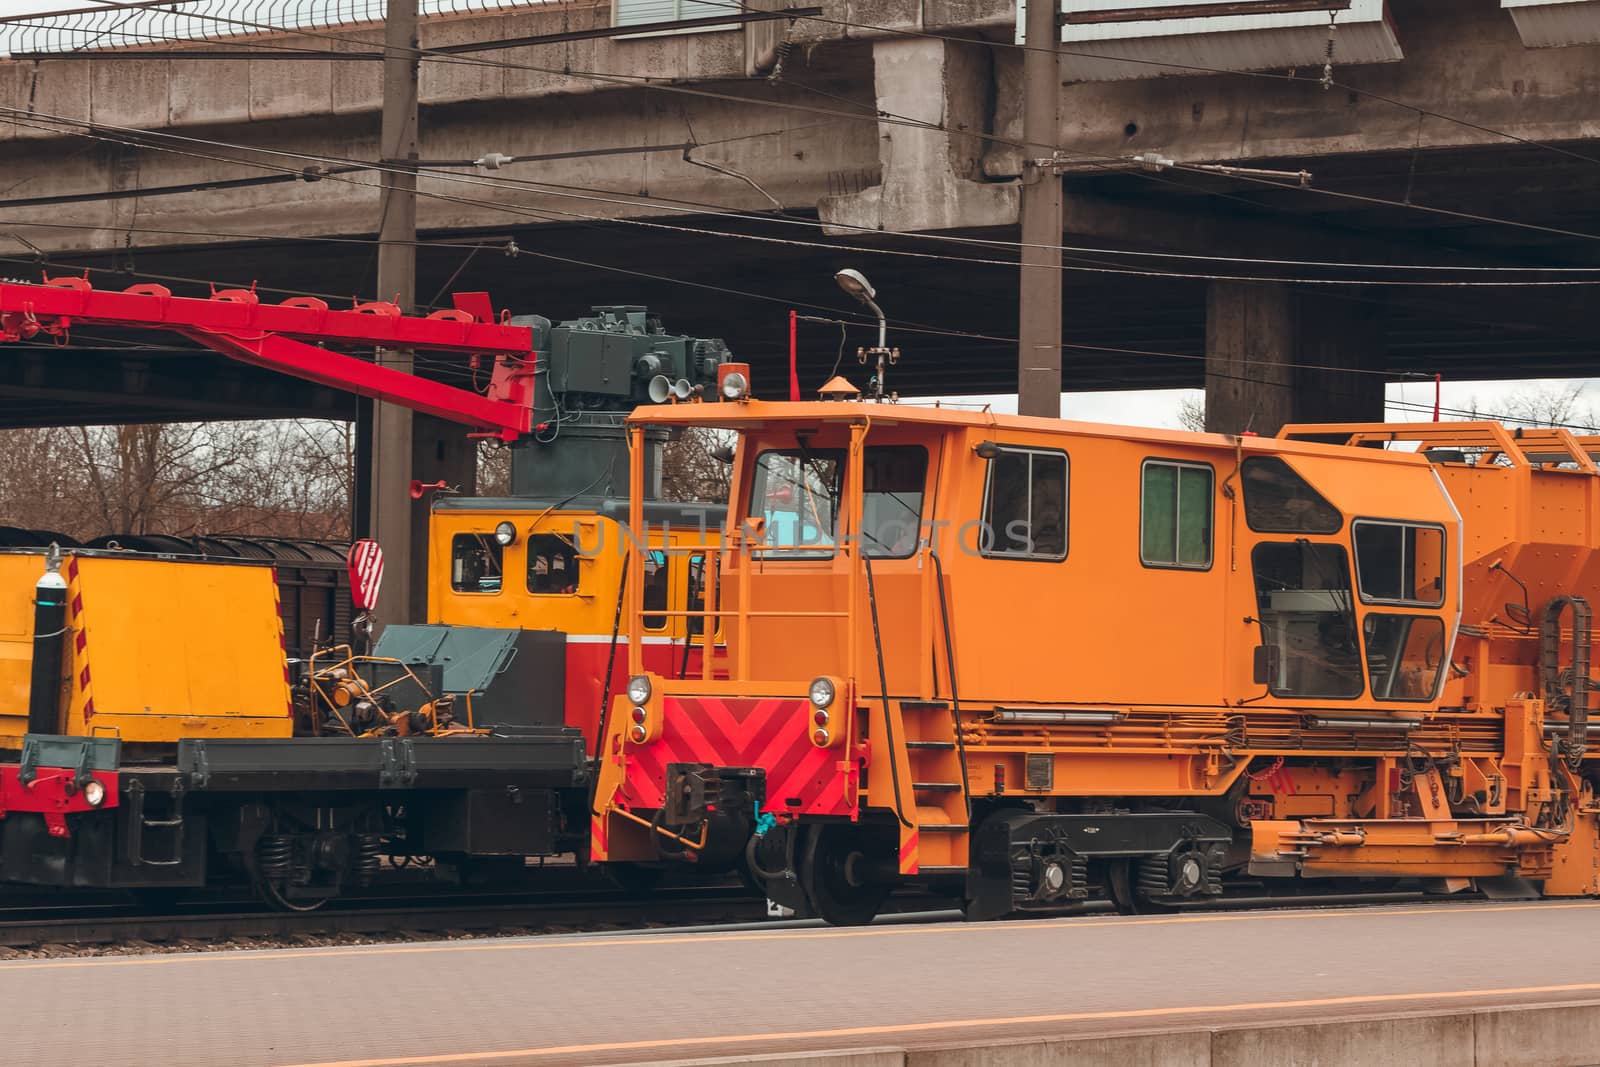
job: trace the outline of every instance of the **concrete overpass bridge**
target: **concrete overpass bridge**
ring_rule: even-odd
[[[1015,384],[1017,179],[1028,156],[1049,148],[1021,144],[1015,12],[1010,0],[825,0],[815,16],[706,30],[608,37],[615,16],[635,17],[634,0],[576,1],[424,22],[419,300],[448,288],[488,288],[501,304],[558,318],[610,300],[659,308],[677,330],[724,335],[773,381],[785,348],[787,307],[857,319],[828,276],[841,265],[865,269],[877,284],[909,356],[897,384],[908,392],[1009,391]],[[1357,0],[1325,89],[1320,63],[1285,73],[1184,73],[1062,85],[1059,148],[1066,159],[1065,385],[1074,389],[1206,384],[1220,418],[1253,417],[1259,427],[1283,417],[1376,414],[1382,374],[1310,370],[1343,367],[1453,379],[1585,374],[1593,352],[1590,285],[1550,269],[1600,266],[1600,44],[1529,48],[1527,29],[1500,0]],[[13,50],[0,66],[0,255],[17,274],[39,253],[53,264],[372,298],[381,66],[373,27],[334,27],[204,42],[154,43],[63,59]],[[185,356],[181,374],[153,351],[0,360],[0,419],[338,412],[344,401]],[[1309,184],[1176,167],[1154,172],[1127,161],[1148,154],[1180,163],[1224,163],[1309,174]],[[826,373],[838,336],[812,328],[804,368],[808,378]],[[1128,42],[1067,42],[1069,76]],[[1380,8],[1392,47],[1375,58],[1360,5]],[[1155,55],[1237,60],[1202,38]],[[104,393],[79,392],[69,358],[94,369]],[[469,165],[490,152],[524,160],[494,170]],[[1499,271],[1404,271],[1398,264],[1501,268]],[[1585,40],[1576,2],[1562,39]],[[1127,251],[1189,254],[1195,259],[1132,256]],[[497,47],[462,54],[453,47],[493,41]]]
[[[808,16],[768,20],[711,0],[573,0],[425,20],[421,40],[419,301],[446,302],[449,289],[489,289],[499,304],[560,319],[605,302],[646,303],[679,332],[725,336],[773,392],[785,376],[787,309],[861,322],[829,275],[847,265],[871,275],[906,356],[893,383],[906,394],[1014,391],[1016,379],[1018,184],[1026,159],[1057,156],[1067,192],[1063,386],[1071,390],[1205,385],[1213,427],[1269,431],[1283,420],[1380,416],[1384,381],[1440,374],[1451,380],[1589,375],[1594,362],[1593,281],[1600,280],[1600,0],[1356,0],[1335,15],[1331,69],[1324,71],[1327,13],[1257,35],[1218,22],[1186,37],[1165,24],[1068,26],[1057,143],[1024,144],[1014,0],[820,0]],[[95,270],[95,284],[157,279],[189,293],[210,282],[373,299],[380,171],[380,27],[332,26],[203,41],[130,40],[89,55],[0,23],[0,272]],[[146,337],[77,336],[71,350],[12,349],[0,356],[0,424],[357,414],[350,399]],[[836,326],[806,324],[801,380],[821,382],[841,349]],[[1309,174],[1306,181],[1195,165]],[[1073,1],[1069,12],[1112,6],[1109,0]],[[707,13],[742,20],[706,28]]]

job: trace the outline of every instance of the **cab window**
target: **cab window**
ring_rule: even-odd
[[[1246,521],[1252,531],[1270,533],[1333,534],[1342,529],[1343,517],[1335,507],[1283,460],[1275,456],[1258,456],[1246,459],[1241,466]]]
[[[920,446],[879,446],[866,449],[863,473],[863,507],[862,530],[864,555],[886,558],[908,558],[916,551],[920,536],[924,485],[927,478],[928,451]]]
[[[1355,698],[1365,689],[1347,555],[1342,546],[1301,541],[1269,542],[1256,545],[1252,558],[1263,644],[1277,649],[1273,676],[1266,680],[1271,694],[1282,697]]]
[[[664,613],[668,608],[669,584],[669,563],[664,553],[659,551],[649,551],[644,562],[643,605],[644,610],[643,627],[649,630],[661,630],[666,627],[667,617]]]
[[[982,555],[989,557],[1059,561],[1067,555],[1068,457],[1061,451],[1005,448],[989,462],[980,548]]]
[[[544,595],[574,594],[578,592],[580,576],[577,549],[566,538],[548,533],[529,536],[527,544],[528,561],[527,586],[530,593]]]
[[[503,546],[489,533],[464,533],[455,535],[452,540],[451,589],[463,593],[498,593],[502,586]]]
[[[706,557],[697,553],[690,557],[688,567],[688,581],[686,601],[688,610],[698,614],[691,614],[687,620],[687,633],[692,636],[702,635],[704,631],[704,611],[707,580]],[[720,588],[712,600],[712,625],[714,637],[720,626],[717,613],[721,607]]]
[[[1211,466],[1146,459],[1142,469],[1141,504],[1141,562],[1148,567],[1208,570],[1212,562],[1213,474]]]
[[[1363,602],[1437,607],[1443,603],[1445,533],[1442,527],[1400,522],[1361,520],[1353,523],[1358,585]]]
[[[764,520],[765,558],[829,558],[834,551],[845,472],[845,451],[838,449],[765,450],[756,459],[749,513]],[[919,445],[870,446],[864,451],[861,537],[864,555],[886,558],[911,557],[918,545],[928,461],[928,451]]]
[[[763,520],[766,558],[827,558],[832,556],[837,524],[837,510],[842,494],[845,461],[843,449],[815,450],[768,450],[757,456],[752,483],[749,514]]]
[[[1445,626],[1437,616],[1394,615],[1373,613],[1367,616],[1364,623],[1366,658],[1372,696],[1380,700],[1431,700],[1436,690],[1445,660]]]

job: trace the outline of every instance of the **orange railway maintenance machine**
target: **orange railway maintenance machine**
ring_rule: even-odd
[[[714,560],[700,631],[726,635],[727,675],[674,678],[650,672],[635,650],[604,741],[591,850],[611,861],[722,854],[741,847],[773,901],[840,923],[869,920],[895,885],[923,881],[962,897],[970,918],[1066,909],[1103,896],[1128,911],[1214,898],[1245,879],[1420,878],[1426,887],[1567,895],[1598,893],[1595,762],[1587,744],[1593,599],[1600,584],[1599,440],[1485,424],[1291,427],[1277,438],[1169,432],[863,401],[837,379],[818,402],[761,402],[738,381],[714,403],[637,410],[628,422],[636,446],[661,429],[706,426],[738,437],[725,545],[692,547]],[[642,524],[643,450],[635,454],[633,524]],[[757,832],[731,842],[743,825],[726,812],[750,811]],[[643,612],[630,577],[630,615]]]
[[[174,332],[231,358],[449,419],[513,448],[512,494],[496,500],[437,494],[432,501],[429,623],[387,627],[370,656],[357,654],[326,626],[323,648],[303,662],[286,661],[270,568],[232,560],[68,548],[65,559],[0,555],[0,575],[18,583],[46,568],[35,620],[13,619],[0,686],[28,699],[0,709],[0,747],[21,754],[0,766],[0,880],[88,886],[187,886],[213,881],[213,867],[248,874],[268,898],[292,907],[312,906],[371,876],[379,855],[429,855],[462,862],[586,850],[593,748],[615,664],[629,648],[663,676],[706,670],[681,613],[694,605],[705,554],[666,556],[668,546],[716,541],[707,526],[723,506],[661,501],[658,464],[664,433],[642,447],[647,500],[629,501],[624,415],[635,403],[687,399],[729,358],[721,341],[668,335],[640,306],[601,307],[571,323],[495,314],[485,294],[457,294],[454,308],[415,318],[384,302],[337,310],[311,297],[263,304],[252,290],[230,289],[191,299],[152,284],[105,292],[76,277],[0,286],[0,342],[67,336],[75,326]],[[480,393],[381,367],[358,354],[379,345],[458,355],[484,382]],[[622,561],[631,550],[648,574],[643,602],[679,617],[621,615]],[[630,537],[626,520],[634,502],[655,531]]]

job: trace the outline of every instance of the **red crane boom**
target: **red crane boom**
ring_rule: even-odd
[[[487,321],[493,310],[484,294],[455,294],[456,309],[437,311],[425,317],[404,315],[394,303],[372,302],[337,311],[315,297],[294,297],[277,304],[262,304],[253,289],[215,290],[209,298],[176,297],[162,285],[140,284],[121,291],[97,290],[84,277],[46,278],[43,284],[0,283],[0,342],[26,340],[41,335],[65,338],[75,325],[165,330],[185,337],[233,359],[453,421],[511,440],[532,432],[534,372],[531,329]],[[494,357],[485,393],[443,384],[333,350],[326,345],[421,349]]]

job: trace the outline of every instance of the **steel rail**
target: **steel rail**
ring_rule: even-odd
[[[336,901],[317,911],[298,913],[237,906],[213,910],[189,906],[151,915],[146,909],[103,906],[68,909],[29,909],[26,915],[9,919],[0,911],[0,948],[36,948],[46,946],[118,945],[133,942],[189,947],[197,943],[342,934],[442,936],[461,932],[491,935],[513,929],[584,926],[621,928],[756,920],[765,915],[765,904],[742,888],[662,890],[640,899],[618,893],[601,896],[565,893],[543,902],[517,894],[396,905],[392,899],[367,904],[354,900]]]

